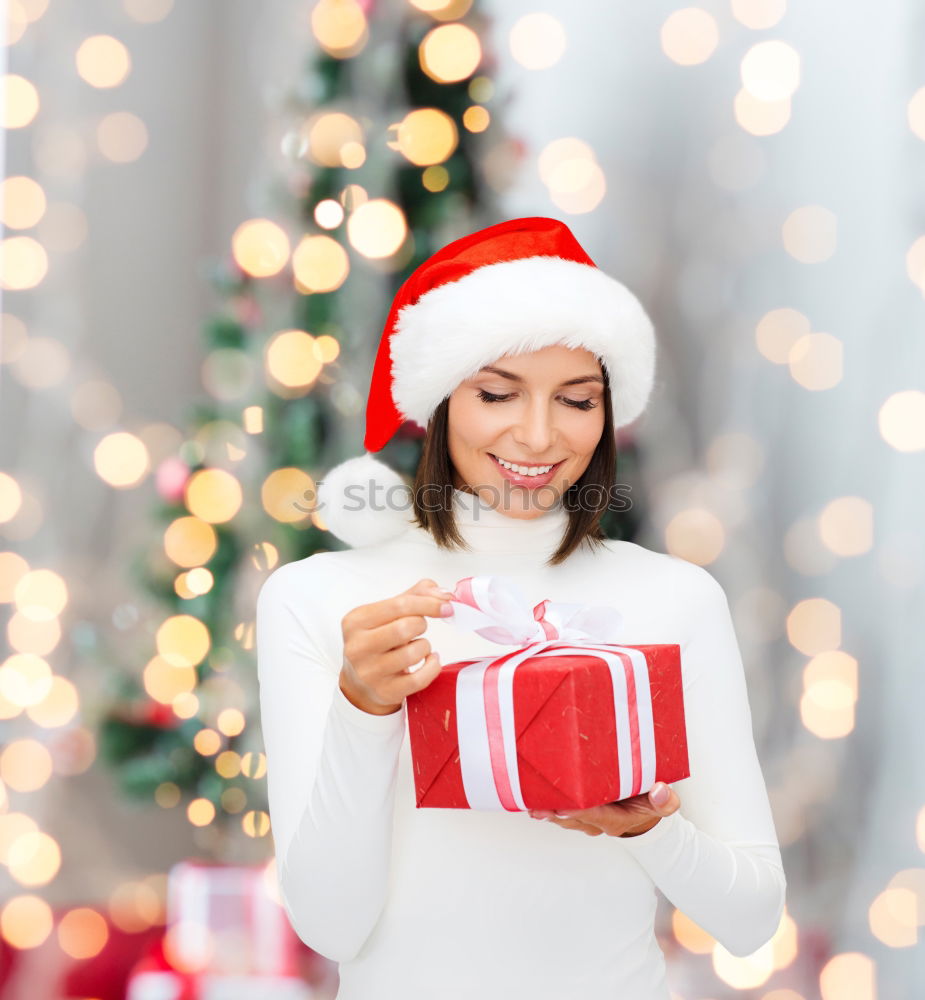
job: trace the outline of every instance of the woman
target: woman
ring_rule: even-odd
[[[499,999],[504,997],[668,1000],[665,962],[653,932],[657,890],[734,954],[747,955],[772,938],[782,913],[786,886],[776,834],[754,743],[743,668],[724,592],[706,569],[676,558],[602,536],[598,524],[615,486],[615,428],[635,418],[645,406],[653,381],[654,336],[647,316],[626,288],[597,269],[562,222],[534,217],[500,223],[450,244],[419,267],[396,295],[380,347],[368,399],[366,448],[378,451],[406,418],[428,428],[409,511],[394,501],[400,479],[369,455],[342,463],[320,485],[324,523],[355,549],[317,554],[275,570],[260,591],[257,614],[258,664],[271,813],[282,896],[294,928],[309,946],[340,963],[339,1000]],[[404,699],[429,685],[445,662],[501,653],[503,648],[444,620],[456,581],[490,573],[512,578],[530,599],[613,606],[624,615],[627,644],[680,644],[691,777],[621,802],[564,814],[416,808]]]

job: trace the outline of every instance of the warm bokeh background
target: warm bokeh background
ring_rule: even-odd
[[[94,3],[10,0],[4,9],[0,293],[0,966],[1,1000],[204,996],[203,973],[243,976],[221,996],[332,997],[337,978],[329,964],[292,942],[272,954],[253,946],[261,934],[281,942],[255,694],[254,597],[273,566],[337,544],[311,509],[312,486],[340,458],[361,452],[363,402],[390,296],[414,266],[454,237],[514,215],[553,215],[567,222],[599,266],[628,284],[653,314],[661,346],[657,389],[647,414],[621,438],[621,479],[633,485],[634,507],[609,530],[708,567],[726,589],[746,662],[754,728],[789,878],[788,908],[774,941],[746,959],[733,957],[662,899],[658,927],[676,1000],[893,1000],[925,989],[925,770],[922,765],[925,430],[924,14],[911,0],[869,6],[773,0],[530,3],[525,0],[196,0],[110,0]],[[385,458],[410,475],[418,458],[419,430],[410,424]]]

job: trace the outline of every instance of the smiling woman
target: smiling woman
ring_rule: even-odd
[[[532,353],[503,359],[507,367],[484,366],[474,379],[467,380],[449,396],[447,446],[456,472],[454,485],[473,484],[478,492],[479,476],[487,476],[486,486],[498,485],[498,476],[523,489],[522,498],[530,501],[530,490],[554,482],[562,494],[583,475],[604,431],[603,409],[599,406],[603,380],[600,363],[589,351],[553,345]],[[514,385],[507,391],[488,389],[501,378]],[[583,398],[576,399],[564,389],[583,384]],[[521,507],[527,516],[537,513],[529,503]],[[521,515],[506,503],[504,510],[513,516]],[[593,364],[595,375],[583,375]],[[487,472],[484,459],[486,454],[491,460]]]
[[[411,493],[418,524],[430,532],[439,545],[449,548],[465,545],[448,505],[431,503],[434,486],[446,492],[452,487],[476,494],[487,506],[514,518],[535,518],[560,501],[568,513],[568,526],[550,564],[561,563],[586,540],[591,547],[605,538],[599,524],[611,495],[617,460],[609,380],[605,366],[587,349],[551,345],[531,353],[504,357],[463,382],[435,409]]]
[[[416,270],[397,294],[377,354],[367,410],[366,448],[378,451],[407,418],[427,427],[409,513],[377,491],[402,481],[369,455],[344,462],[320,486],[323,520],[352,550],[318,553],[272,572],[257,598],[257,650],[270,808],[282,897],[293,925],[309,946],[341,963],[338,1000],[537,997],[669,999],[666,965],[655,935],[656,890],[733,954],[745,956],[770,940],[781,918],[786,885],[769,802],[753,739],[744,672],[724,592],[706,569],[602,534],[598,524],[616,474],[615,429],[641,414],[653,383],[654,331],[639,302],[623,285],[598,271],[564,224],[542,217],[503,222],[450,244]],[[605,604],[620,612],[628,645],[655,643],[679,646],[690,776],[667,787],[650,774],[629,797],[560,815],[526,814],[538,802],[500,794],[520,782],[521,740],[516,696],[508,715],[513,742],[488,723],[498,715],[489,684],[477,681],[476,720],[508,764],[464,791],[466,808],[418,808],[406,702],[441,676],[443,665],[463,661],[493,670],[497,653],[487,637],[464,634],[446,619],[468,579],[494,574],[511,578],[536,610],[545,600],[583,607]],[[455,731],[459,760],[471,762],[482,746],[460,722],[458,685],[455,700],[432,720],[437,736]],[[611,696],[586,709],[616,740],[638,748],[642,725],[614,723],[619,684],[615,679]],[[541,730],[536,751],[551,759],[584,753]]]
[[[518,437],[506,431],[495,449],[483,444],[483,462],[492,450],[514,464],[543,459],[570,459],[553,480],[573,486],[581,476],[575,456],[556,455],[535,424],[540,405],[537,390],[551,400],[553,389],[562,389],[555,407],[596,424],[601,447],[586,464],[589,475],[567,499],[554,491],[570,509],[570,525],[560,553],[563,557],[595,533],[615,482],[614,431],[636,419],[644,410],[654,382],[655,329],[638,299],[625,285],[600,270],[563,223],[543,216],[503,222],[452,242],[419,266],[401,286],[390,308],[372,372],[366,416],[365,455],[332,468],[318,488],[322,516],[329,530],[348,544],[365,544],[398,536],[408,528],[407,508],[384,500],[403,485],[395,472],[371,456],[383,448],[406,420],[439,431],[444,402],[455,407],[461,385],[476,382],[483,410],[520,410]],[[451,505],[445,502],[442,525],[429,516],[438,485],[452,486],[448,437],[442,454],[424,455],[421,463],[432,476],[416,478],[412,499],[415,522],[435,528],[438,542],[454,544]],[[531,516],[538,506],[519,497],[516,504],[503,505],[513,516]],[[603,413],[585,379],[589,374],[601,379],[598,399],[607,398]],[[529,479],[505,479],[495,470],[493,483],[530,488]],[[552,369],[559,361],[567,364],[566,371]],[[560,444],[558,425],[550,425]]]

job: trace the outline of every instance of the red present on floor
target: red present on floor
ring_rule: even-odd
[[[680,647],[676,644],[625,645],[616,641],[623,633],[622,615],[614,609],[543,601],[531,608],[511,580],[493,577],[468,577],[455,585],[454,622],[494,641],[518,647],[501,655],[448,663],[429,686],[406,699],[417,806],[507,811],[584,809],[646,793],[657,781],[670,783],[690,776],[684,713]]]

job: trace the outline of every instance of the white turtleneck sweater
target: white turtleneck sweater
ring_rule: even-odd
[[[561,540],[568,516],[561,506],[534,519],[513,519],[457,489],[453,494],[459,527],[471,551],[440,550],[429,533],[413,525],[390,542],[338,552],[324,552],[284,565],[265,581],[257,601],[257,642],[262,728],[268,762],[269,805],[282,898],[295,931],[312,949],[340,963],[339,1000],[497,1000],[528,996],[533,1000],[668,1000],[665,961],[653,931],[658,891],[735,955],[748,955],[772,938],[783,912],[786,885],[773,819],[754,743],[744,671],[724,592],[709,573],[697,565],[626,542],[608,541],[604,551],[579,550],[556,568],[543,564]],[[626,644],[680,643],[691,776],[674,784],[681,808],[638,837],[589,836],[522,813],[416,808],[406,709],[383,716],[366,713],[349,702],[338,687],[343,649],[341,618],[352,608],[399,594],[426,576],[450,591],[463,576],[498,574],[513,578],[533,605],[543,599],[613,606],[625,616]],[[508,648],[430,617],[424,634],[444,662],[502,653]]]

